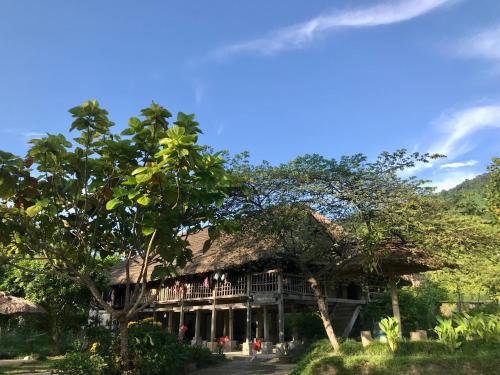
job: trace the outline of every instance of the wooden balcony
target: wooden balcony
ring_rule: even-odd
[[[255,296],[276,295],[280,290],[280,273],[277,271],[267,271],[269,272],[256,273],[249,275],[241,275],[229,281],[217,281],[211,289],[203,285],[203,281],[196,281],[188,282],[177,286],[173,285],[160,287],[156,301],[159,303],[165,303],[183,300],[188,301],[205,300],[214,298],[219,299],[245,297],[250,295]],[[300,276],[285,274],[282,278],[282,286],[283,294],[287,295],[306,296],[313,296],[313,292],[306,278]],[[326,284],[322,284],[323,289],[326,293]]]

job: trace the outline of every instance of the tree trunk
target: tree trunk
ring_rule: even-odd
[[[320,285],[314,276],[310,276],[308,280],[314,293],[317,303],[320,315],[326,332],[329,340],[331,344],[334,349],[335,353],[340,353],[340,345],[338,341],[329,317],[328,306],[325,298],[321,291]]]
[[[129,365],[128,330],[128,323],[127,319],[120,319],[119,322],[119,332],[120,352],[120,356],[121,368],[123,372],[129,369]]]
[[[58,328],[56,324],[52,327],[51,338],[51,351],[53,355],[59,355],[61,352],[60,346],[61,338],[59,327]]]
[[[391,299],[392,308],[394,317],[398,323],[399,337],[401,340],[402,336],[402,331],[401,316],[399,307],[399,303],[397,290],[396,283],[394,276],[390,276],[389,278],[389,282]]]

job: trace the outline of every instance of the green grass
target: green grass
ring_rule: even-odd
[[[63,357],[49,357],[43,360],[39,360],[32,362],[13,365],[5,365],[5,361],[0,360],[0,374],[22,374],[42,372],[47,372],[54,368],[55,363]]]
[[[432,341],[418,342],[403,342],[398,353],[393,354],[388,351],[385,344],[375,343],[360,351],[357,346],[351,343],[346,346],[350,349],[344,351],[351,354],[334,356],[327,340],[322,340],[313,344],[308,351],[304,354],[291,375],[317,375],[324,374],[347,375],[361,374],[372,375],[389,375],[410,374],[414,375],[427,374],[437,375],[454,374],[497,374],[500,367],[500,359],[498,355],[500,351],[500,344],[491,344],[469,343],[460,350],[453,353],[448,352],[438,343]]]

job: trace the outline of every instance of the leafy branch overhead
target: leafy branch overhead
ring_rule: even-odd
[[[153,273],[153,277],[163,278],[172,273],[174,265],[181,268],[191,257],[189,235],[209,223],[215,228],[221,223],[219,208],[232,187],[233,182],[226,172],[223,154],[211,151],[208,147],[198,144],[198,135],[202,132],[193,115],[179,113],[175,121],[170,123],[171,113],[155,102],[140,111],[140,116],[130,118],[127,128],[120,133],[113,132],[113,122],[108,119],[108,112],[93,99],[69,110],[73,118],[70,131],[77,134],[71,143],[63,134],[51,135],[30,141],[31,146],[24,159],[6,152],[0,152],[0,249],[3,261],[14,264],[24,258],[46,259],[52,271],[64,278],[76,281],[88,288],[101,307],[109,312],[117,319],[125,322],[134,314],[145,306],[146,284],[150,277],[153,258],[160,263]],[[103,300],[101,291],[92,276],[101,259],[111,255],[119,256],[125,263],[128,270],[132,261],[137,262],[141,269],[139,278],[132,280],[127,275],[125,308],[116,311]]]

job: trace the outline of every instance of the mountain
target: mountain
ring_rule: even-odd
[[[485,198],[486,186],[489,179],[489,173],[485,173],[475,177],[475,178],[465,181],[453,188],[436,194],[450,204],[449,207],[461,213],[471,215],[486,217],[490,215],[487,208],[487,203]]]

